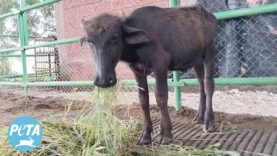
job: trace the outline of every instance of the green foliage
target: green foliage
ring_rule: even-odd
[[[53,3],[52,5],[48,5],[38,9],[33,10],[29,12],[28,13],[28,27],[29,35],[32,36],[42,36],[46,31],[50,32],[55,30],[54,9]],[[18,35],[17,30],[17,18],[18,17],[14,16],[13,17],[9,17],[5,19],[0,20],[0,34],[5,34],[3,33]],[[0,15],[16,10],[19,8],[19,1],[17,0],[0,0]],[[44,0],[26,0],[27,5],[32,5],[40,2]],[[11,26],[7,27],[5,27],[5,22],[8,18],[12,21]],[[40,29],[44,30],[42,32],[44,33],[39,33]]]
[[[0,34],[12,34],[16,35],[17,33],[16,29],[17,25],[17,17],[15,16],[11,16],[13,17],[10,17],[3,19],[0,20]],[[12,11],[19,8],[19,3],[18,5],[17,0],[0,0],[0,15],[11,12]],[[9,40],[5,40],[7,39],[2,37],[0,39],[0,47],[4,47],[8,48],[13,46],[14,45],[9,42],[16,42],[17,39],[15,38],[10,38]],[[10,20],[10,25],[8,29],[6,28],[5,23],[9,18]]]
[[[10,12],[12,9],[16,9],[20,7],[19,6],[17,2],[17,0],[0,0],[0,15]],[[2,19],[0,22],[0,31],[1,33],[4,32],[5,27],[4,26],[4,21],[6,21]]]
[[[55,27],[54,10],[54,5],[52,4],[53,5],[48,5],[38,9],[34,10],[31,11],[28,15],[28,30],[31,36],[41,36],[44,34],[38,32],[38,28],[42,29],[44,33],[45,32],[51,32],[55,31]],[[30,5],[38,3],[42,1],[43,0],[27,0],[27,4]]]

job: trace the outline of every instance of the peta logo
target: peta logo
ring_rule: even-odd
[[[42,140],[43,133],[42,128],[38,121],[35,119],[29,116],[21,116],[12,121],[11,125],[9,127],[8,132],[8,136],[9,142],[16,150],[24,152],[28,151],[32,151],[38,146],[39,146]]]

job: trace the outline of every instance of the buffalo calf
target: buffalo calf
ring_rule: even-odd
[[[84,35],[81,39],[81,44],[86,43],[90,48],[94,57],[96,65],[96,72],[95,85],[101,87],[109,87],[115,85],[117,81],[116,76],[115,67],[120,60],[128,63],[134,74],[139,87],[139,98],[143,113],[144,122],[142,127],[143,131],[139,139],[138,144],[147,144],[151,143],[152,122],[151,121],[149,107],[149,98],[147,80],[147,76],[152,72],[155,76],[156,82],[155,91],[156,101],[160,109],[161,125],[161,144],[167,144],[171,142],[172,138],[172,126],[167,107],[168,96],[167,71],[178,70],[184,72],[191,68],[193,68],[199,81],[200,89],[200,102],[198,112],[193,122],[204,124],[203,128],[205,132],[212,128],[214,120],[214,116],[212,104],[212,98],[214,90],[213,72],[213,68],[215,60],[215,52],[213,42],[216,29],[216,18],[210,13],[200,6],[181,8],[162,8],[151,6],[138,8],[126,17],[120,17],[108,14],[102,14],[87,21],[82,20],[82,27],[84,31]]]

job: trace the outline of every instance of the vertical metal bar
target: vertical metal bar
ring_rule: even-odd
[[[49,52],[48,57],[48,62],[49,62],[48,66],[49,76],[52,77],[52,71],[51,67],[52,69],[51,62],[51,56]],[[51,50],[50,52],[52,52]]]
[[[25,45],[29,45],[29,41],[28,26],[28,22],[27,24],[28,18],[27,20],[28,16],[27,18],[27,12],[23,12],[22,14],[23,22],[23,29],[24,35]],[[26,0],[21,0],[24,1],[23,3],[25,7],[26,5]]]
[[[182,106],[181,99],[181,86],[175,86],[173,87],[174,89],[175,105],[176,112],[177,111],[179,111],[180,110]],[[180,79],[180,73],[178,71],[174,71],[173,74],[173,80],[174,82],[178,82]]]
[[[19,34],[20,46],[22,47],[28,45],[28,37],[27,20],[27,16],[26,12],[22,12],[18,14],[18,22]],[[28,80],[27,67],[26,54],[26,50],[24,49],[22,49],[21,52],[22,65],[23,75],[23,80],[24,92],[26,98],[28,95]],[[26,0],[19,0],[20,2],[20,8],[24,8],[26,5]]]
[[[175,86],[173,87],[174,91],[175,103],[175,107],[176,111],[179,111],[180,110],[182,106],[181,101],[181,87],[179,86]],[[179,6],[180,4],[180,0],[169,0],[169,6],[172,7]],[[178,82],[180,79],[180,73],[178,71],[174,71],[173,74],[173,80],[174,82]]]
[[[37,64],[37,58],[38,60],[37,55],[37,48],[35,48],[34,51],[34,55],[35,65],[35,69],[34,67],[35,73],[36,81],[38,81],[38,78],[37,67],[38,69]],[[35,43],[36,45],[36,41],[35,39]]]
[[[172,7],[179,6],[180,4],[180,0],[169,0],[169,6]]]
[[[58,81],[61,81],[61,76],[60,67],[59,56],[57,47],[54,47],[55,53],[54,61],[55,59],[54,63],[55,69],[56,77]]]

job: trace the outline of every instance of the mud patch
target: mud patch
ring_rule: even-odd
[[[254,115],[244,114],[230,114],[219,112],[215,112],[215,126],[218,128],[222,127],[228,129],[249,129],[254,130],[273,131],[277,131],[277,118],[273,117],[253,116]],[[184,107],[181,111],[177,112],[176,112],[174,107],[169,107],[169,111],[171,119],[172,122],[179,123],[191,123],[194,118],[196,115],[197,111],[187,107]],[[142,119],[142,112],[140,108],[139,104],[132,104],[127,110],[127,106],[117,106],[115,109],[116,115],[120,117],[124,118],[124,115],[129,108],[131,110],[130,115],[138,119]],[[159,109],[157,106],[153,105],[151,107],[151,116],[152,120],[159,119],[160,113],[159,114]]]
[[[66,99],[58,97],[48,97],[44,98],[30,97],[24,98],[26,97],[10,93],[1,93],[0,91],[0,125],[6,125],[10,123],[13,119],[19,116],[28,115],[35,117],[39,119],[43,118],[47,116],[64,113],[65,108],[70,106],[70,109],[73,111],[83,108],[84,106],[88,106],[88,102],[85,101],[71,100]]]

